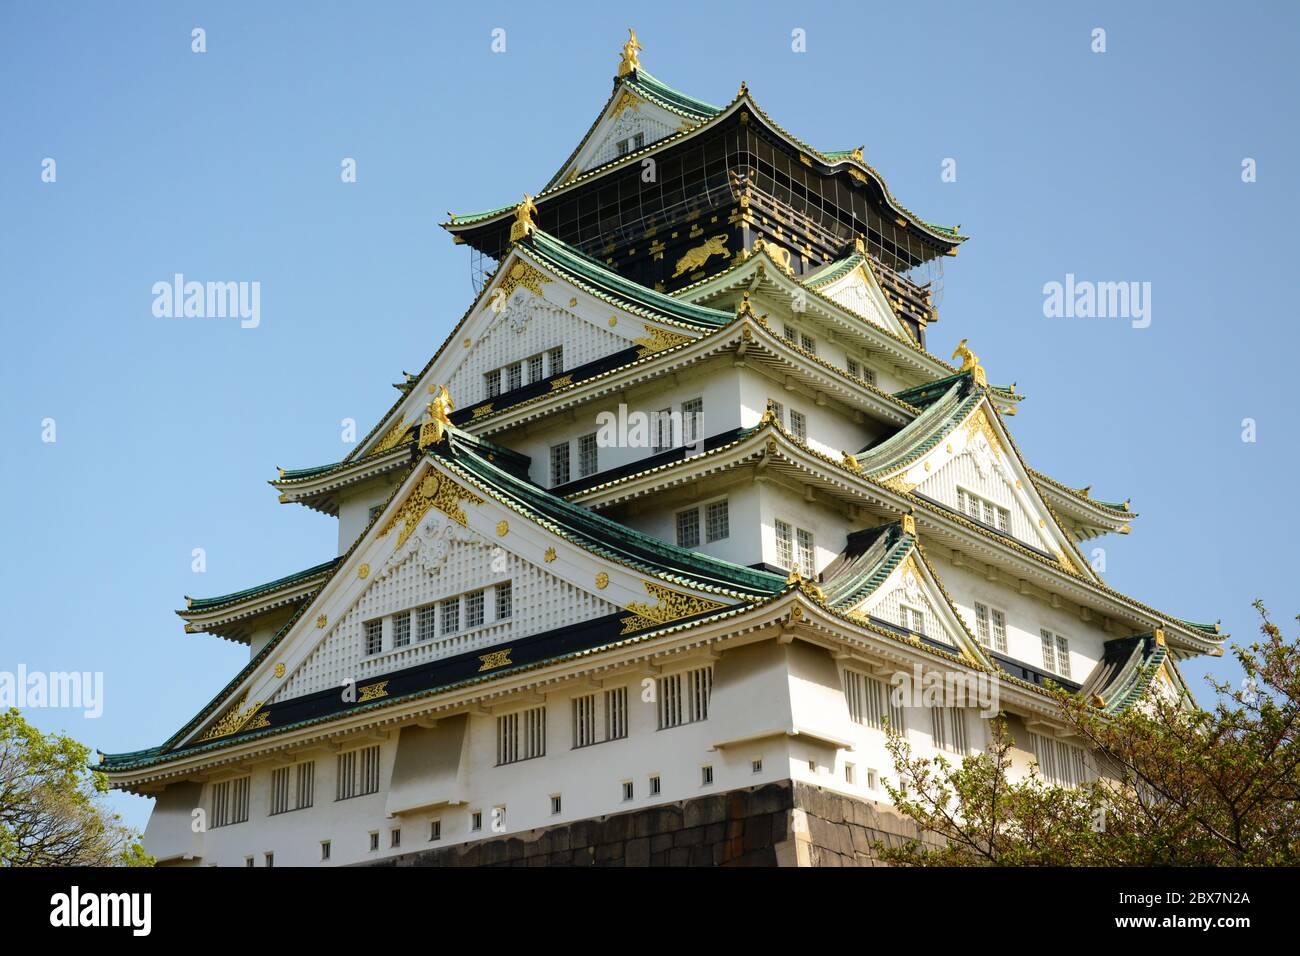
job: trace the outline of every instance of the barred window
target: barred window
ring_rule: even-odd
[[[459,597],[444,599],[440,604],[441,631],[443,635],[453,634],[460,631],[460,602]]]
[[[545,707],[536,707],[524,711],[498,716],[497,721],[497,764],[502,765],[545,756]]]
[[[975,607],[977,627],[977,637],[981,645],[992,648],[997,651],[1005,653],[1007,649],[1005,615],[1001,610],[989,607],[980,603],[976,603]]]
[[[797,333],[793,326],[787,324],[783,326],[783,337],[792,343],[797,341]]]
[[[498,397],[501,393],[501,372],[499,368],[485,373],[485,389],[487,398]]]
[[[365,638],[365,652],[368,656],[380,653],[382,649],[382,619],[378,619],[364,622]]]
[[[1068,743],[1031,732],[1029,736],[1030,748],[1038,765],[1041,776],[1049,784],[1066,787],[1076,787],[1086,782],[1089,777],[1085,751],[1081,748]]]
[[[368,747],[339,754],[337,758],[336,801],[348,799],[378,792],[379,786],[380,746],[375,745]]]
[[[693,444],[703,439],[703,419],[702,415],[703,401],[701,397],[682,402],[683,440],[685,444]]]
[[[812,533],[803,529],[797,529],[798,559],[799,570],[805,578],[811,578],[815,576],[815,555],[814,538]]]
[[[678,512],[676,516],[676,528],[677,546],[684,548],[693,548],[698,547],[700,542],[699,513],[698,509],[693,508],[686,511]]]
[[[422,642],[435,639],[436,634],[436,610],[433,604],[417,609],[417,639]]]
[[[605,717],[605,740],[611,740],[625,738],[628,734],[627,687],[621,687],[604,691]]]
[[[570,443],[566,441],[552,446],[550,450],[550,478],[552,487],[567,483],[570,479]]]
[[[576,748],[590,745],[596,742],[595,731],[595,719],[596,697],[594,693],[573,698],[572,703],[573,725],[573,747]]]
[[[516,362],[506,367],[507,391],[511,391],[522,387],[522,363]]]
[[[900,605],[900,613],[901,617],[900,624],[903,628],[919,635],[925,635],[925,616],[923,610],[905,605]]]
[[[706,540],[712,542],[727,538],[729,534],[729,516],[728,499],[710,503],[706,507]]]
[[[484,622],[484,590],[478,590],[465,595],[466,627],[473,628],[481,626]]]
[[[532,356],[528,359],[529,375],[529,383],[535,383],[541,381],[544,377],[544,363],[543,354],[539,354]]]
[[[250,777],[244,777],[219,782],[213,786],[211,799],[210,826],[214,828],[246,822],[249,818],[249,807]]]
[[[549,373],[552,377],[558,375],[564,370],[563,347],[559,346],[549,349]]]
[[[314,792],[314,761],[308,761],[292,767],[287,766],[274,769],[272,775],[271,802],[271,815],[312,807]]]
[[[805,333],[801,333],[800,338],[800,343],[802,348],[809,353],[816,354],[816,343],[814,338]]]
[[[511,617],[513,609],[512,581],[503,581],[495,586],[496,620],[503,620]]]
[[[666,408],[652,414],[653,451],[658,452],[673,448],[673,414],[671,408]]]
[[[712,667],[704,667],[658,678],[658,705],[659,729],[665,729],[707,719],[712,683]]]
[[[410,644],[410,633],[411,617],[410,612],[401,612],[393,616],[393,647],[403,647]]]
[[[1047,629],[1041,629],[1040,633],[1042,642],[1044,665],[1046,669],[1067,678],[1071,676],[1068,639]]]
[[[1056,672],[1057,668],[1056,659],[1054,635],[1048,630],[1042,629],[1040,632],[1042,651],[1043,663],[1045,669],[1052,672]]]
[[[806,440],[807,434],[807,427],[806,416],[802,413],[792,409],[790,412],[790,432],[797,438],[801,440]]]
[[[851,720],[876,729],[883,729],[888,715],[887,704],[887,687],[883,682],[873,677],[850,670],[845,670],[843,678],[846,702]]]
[[[785,421],[785,412],[783,404],[775,400],[769,399],[769,403],[774,417],[778,423],[784,425]]]
[[[852,376],[859,377],[860,373],[860,365],[854,358],[847,358],[846,364],[848,373]]]
[[[598,469],[598,454],[597,433],[592,433],[578,437],[578,463],[579,477],[586,477],[596,473]]]
[[[795,569],[793,536],[793,527],[782,520],[776,519],[775,524],[777,563],[780,568],[786,571]]]
[[[957,708],[931,707],[932,740],[936,748],[963,755],[968,754],[968,745],[964,710]]]

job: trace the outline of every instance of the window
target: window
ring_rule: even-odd
[[[482,830],[482,811],[473,811],[471,814],[470,827],[471,831],[477,832]]]
[[[627,687],[622,687],[604,691],[605,717],[605,740],[627,738],[628,731]]]
[[[445,635],[457,633],[460,629],[460,601],[458,597],[443,600],[440,604],[441,624],[441,632]]]
[[[503,581],[495,586],[495,620],[503,620],[508,619],[512,616],[513,606],[513,590],[511,581]]]
[[[264,855],[264,866],[268,868],[274,867],[274,852],[266,852]]]
[[[390,848],[400,848],[401,840],[401,832],[400,828],[394,828],[390,830]]]
[[[374,655],[380,653],[382,649],[382,619],[364,622],[365,638],[365,651],[367,655]]]
[[[777,519],[775,523],[777,562],[781,569],[789,571],[795,568],[793,545],[793,530],[791,525]]]
[[[429,841],[437,841],[441,839],[441,819],[434,819],[430,821],[429,837]]]
[[[342,800],[378,792],[379,786],[379,771],[380,749],[378,745],[338,754],[337,761],[336,800]]]
[[[855,783],[855,765],[851,763],[846,762],[844,767],[845,775],[845,780],[847,784],[852,785]]]
[[[882,731],[886,726],[901,733],[905,730],[905,725],[903,708],[894,702],[885,681],[847,669],[843,675],[844,690],[850,717],[853,721]]]
[[[245,777],[219,782],[213,786],[210,817],[212,828],[242,823],[249,819],[249,807],[250,777]]]
[[[552,487],[567,483],[570,479],[570,451],[569,442],[553,445],[550,450],[550,477]]]
[[[578,465],[579,477],[586,477],[595,473],[598,469],[598,456],[597,433],[592,433],[578,437]]]
[[[957,491],[958,510],[971,519],[1004,532],[1009,532],[1010,515],[1008,510],[959,487]]]
[[[793,343],[797,341],[797,333],[793,326],[787,324],[783,326],[783,337]]]
[[[774,418],[779,423],[784,425],[785,421],[785,411],[782,403],[769,398],[768,402]]]
[[[727,538],[729,534],[729,518],[728,499],[710,503],[706,507],[706,538],[708,542],[712,542]]]
[[[925,616],[923,610],[900,604],[900,625],[905,629],[920,635],[925,635]]]
[[[816,354],[816,343],[814,338],[804,333],[800,333],[800,344],[803,349],[809,353]]]
[[[545,756],[545,707],[536,707],[524,711],[498,716],[497,721],[497,766]]]
[[[792,409],[790,412],[790,430],[793,435],[800,440],[805,441],[807,437],[807,427],[806,416],[802,413]]]
[[[373,831],[369,833],[369,844],[371,852],[379,851],[379,835],[378,831]]]
[[[703,402],[702,398],[695,398],[683,402],[681,407],[683,436],[684,444],[691,445],[703,439],[703,421],[702,414]]]
[[[573,730],[573,747],[576,748],[590,745],[596,742],[595,731],[595,716],[596,698],[594,694],[572,698]]]
[[[542,354],[538,354],[528,358],[529,380],[530,383],[535,383],[544,379],[544,358]]]
[[[671,408],[666,408],[652,414],[653,444],[652,451],[658,452],[673,448],[673,418]]]
[[[484,373],[486,398],[498,397],[501,393],[501,371],[498,369]]]
[[[815,576],[815,551],[813,534],[803,529],[797,529],[796,537],[798,548],[798,566],[801,573],[805,578],[811,578]]]
[[[692,509],[687,511],[678,512],[676,516],[676,528],[677,546],[684,548],[694,548],[699,546],[700,542],[699,513],[698,509]]]
[[[436,637],[436,621],[435,606],[430,605],[417,609],[417,637],[420,642],[432,640]]]
[[[878,789],[879,784],[878,771],[869,768],[867,772],[867,788],[873,791]]]
[[[563,350],[563,346],[558,346],[549,350],[548,354],[549,358],[549,373],[552,377],[561,373],[564,369]]]
[[[751,759],[751,772],[755,774],[761,773],[763,768],[763,762],[761,758]]]
[[[1088,780],[1088,774],[1085,751],[1081,748],[1056,739],[1030,732],[1029,737],[1030,749],[1033,753],[1043,779],[1050,784],[1067,787],[1079,786]]]
[[[712,667],[703,667],[658,678],[658,707],[659,729],[665,729],[707,719],[712,680]]]
[[[368,521],[373,522],[382,510],[383,506],[382,504],[372,505],[368,510]]]
[[[511,391],[522,387],[522,363],[517,362],[507,366],[506,371],[507,391]]]
[[[481,626],[484,622],[484,590],[478,590],[468,593],[465,597],[466,627],[473,628]]]
[[[312,807],[314,795],[314,760],[291,766],[277,768],[272,772],[271,805],[271,815]]]
[[[550,797],[551,815],[558,815],[561,813],[562,805],[562,799],[560,794],[553,794]]]
[[[933,743],[936,748],[963,755],[968,753],[965,712],[959,708],[931,707],[932,735]]]
[[[1040,632],[1042,644],[1044,668],[1066,678],[1071,677],[1068,640],[1064,637],[1042,628]]]
[[[1004,612],[977,602],[975,606],[977,629],[977,637],[981,645],[1003,653],[1007,652],[1006,625]]]
[[[649,778],[649,796],[658,796],[661,792],[661,778],[657,775],[651,775]]]
[[[320,859],[323,861],[328,861],[331,857],[331,841],[321,841],[321,855]]]
[[[852,376],[856,377],[860,377],[860,365],[854,358],[847,358],[846,363],[848,373]]]
[[[245,859],[245,867],[250,868],[255,868],[255,858],[252,856],[246,856]]]
[[[624,781],[622,784],[622,799],[625,801],[631,801],[634,797],[634,785],[632,781]]]
[[[701,786],[709,786],[713,784],[713,767],[710,765],[704,765],[701,769]]]
[[[403,647],[410,644],[410,633],[411,617],[410,612],[403,612],[393,616],[393,647]]]

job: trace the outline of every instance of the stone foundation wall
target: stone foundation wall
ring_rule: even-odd
[[[790,780],[516,834],[405,854],[369,865],[386,866],[878,866],[871,848],[876,840],[890,846],[916,836],[916,828],[883,804],[849,797]]]

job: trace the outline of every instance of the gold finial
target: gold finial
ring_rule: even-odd
[[[754,317],[749,292],[744,292],[741,300],[737,307],[736,314],[737,318],[747,316]]]
[[[1153,633],[1156,644],[1161,647],[1165,646],[1165,636],[1162,628],[1156,628]]]
[[[903,533],[916,537],[916,529],[914,516],[910,514],[904,514],[901,518],[901,525]]]
[[[279,478],[282,479],[284,478],[285,471],[281,466],[276,466]]]
[[[862,466],[856,457],[846,451],[842,451],[842,465],[851,471],[858,472],[862,472]]]
[[[851,158],[859,162],[863,162],[864,146],[859,146],[851,151]]]
[[[861,236],[859,236],[854,238],[854,249],[856,253],[864,257],[866,256],[866,247],[865,242]]]
[[[987,386],[985,373],[978,357],[967,345],[967,340],[963,338],[950,358],[955,359],[961,357],[964,362],[958,370],[959,373],[971,372],[976,384],[982,386]]]
[[[747,83],[742,80],[738,92],[738,96],[742,96],[747,94],[748,90]]]
[[[629,38],[622,48],[620,61],[617,76],[621,78],[641,68],[638,54],[643,48],[638,40],[634,29],[629,27]]]
[[[534,232],[536,228],[534,218],[537,213],[537,209],[532,194],[525,193],[522,202],[515,207],[515,221],[512,226],[509,237],[510,242],[516,242]]]
[[[421,425],[418,448],[422,449],[441,442],[448,428],[452,425],[448,414],[454,410],[454,405],[445,385],[440,387],[439,392],[427,404],[429,420]]]

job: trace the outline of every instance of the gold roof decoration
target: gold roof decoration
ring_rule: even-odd
[[[524,238],[536,230],[535,217],[538,211],[532,195],[524,192],[523,201],[515,207],[515,221],[511,228],[509,239],[512,243]]]
[[[622,47],[620,61],[617,76],[621,78],[641,68],[639,61],[639,53],[643,48],[638,40],[634,28],[629,28],[629,38]]]
[[[419,447],[423,449],[441,442],[448,428],[452,425],[449,415],[455,406],[445,385],[438,388],[434,398],[427,403],[429,420],[421,425],[419,440]],[[430,386],[431,392],[434,386]]]
[[[982,387],[987,387],[987,382],[985,372],[980,363],[979,357],[968,347],[968,339],[963,338],[952,355],[951,359],[962,358],[962,364],[958,371],[960,373],[971,372],[976,384]]]

